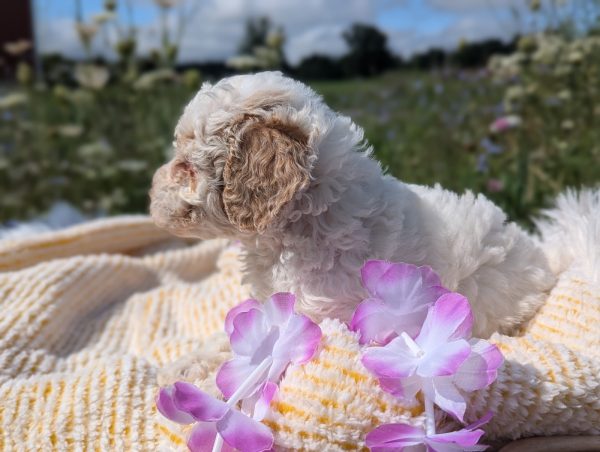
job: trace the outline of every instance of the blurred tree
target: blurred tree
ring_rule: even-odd
[[[309,80],[320,80],[337,79],[342,78],[344,74],[340,65],[339,59],[323,55],[316,54],[304,58],[298,65],[296,68],[296,76],[302,79]]]
[[[452,63],[462,68],[471,68],[482,67],[486,65],[490,57],[495,54],[510,54],[516,50],[516,42],[518,38],[513,39],[509,42],[504,42],[499,39],[492,38],[478,42],[470,43],[462,43],[456,51],[451,54],[451,59]]]
[[[410,60],[410,66],[416,67],[418,69],[432,69],[439,68],[443,67],[446,63],[447,59],[447,53],[445,50],[438,48],[432,48],[428,50],[414,55]]]
[[[231,58],[227,62],[228,66],[242,72],[270,69],[281,69],[285,70],[289,69],[284,55],[285,34],[283,28],[274,25],[268,17],[260,17],[258,18],[251,18],[247,21],[245,33],[239,46],[240,54]]]
[[[273,26],[270,19],[265,16],[247,19],[244,35],[237,50],[241,54],[252,54],[255,48],[261,46],[265,46],[267,41],[267,37]]]
[[[350,75],[372,76],[380,73],[393,66],[394,59],[387,46],[387,36],[375,27],[371,25],[356,23],[348,30],[343,33],[343,37],[349,48],[349,53],[342,58],[342,64],[346,73]]]

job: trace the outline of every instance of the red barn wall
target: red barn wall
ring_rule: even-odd
[[[33,43],[31,12],[30,0],[0,0],[0,57],[1,61],[0,68],[0,73],[5,76],[12,74],[15,66],[19,60],[6,52],[4,46],[7,42],[11,42],[23,39],[29,40]],[[24,57],[31,62],[32,51],[20,57],[21,61]]]

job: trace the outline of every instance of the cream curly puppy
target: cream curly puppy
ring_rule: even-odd
[[[261,300],[278,291],[291,291],[297,295],[299,309],[316,320],[329,316],[348,320],[357,304],[367,296],[360,282],[360,268],[367,259],[379,259],[431,266],[441,277],[444,285],[467,296],[473,306],[476,334],[485,338],[497,330],[508,334],[534,314],[554,280],[543,255],[531,238],[515,224],[506,222],[505,214],[485,197],[468,192],[460,196],[436,186],[432,188],[405,184],[384,173],[363,139],[363,131],[348,118],[331,110],[314,91],[276,71],[225,78],[213,86],[206,82],[186,108],[175,130],[176,157],[156,172],[151,193],[151,213],[157,225],[181,236],[203,238],[227,237],[243,243],[246,278]]]

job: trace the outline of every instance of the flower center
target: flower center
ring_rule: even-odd
[[[425,353],[413,339],[405,332],[404,331],[401,335],[410,349],[414,354],[416,358],[422,358],[425,354]]]

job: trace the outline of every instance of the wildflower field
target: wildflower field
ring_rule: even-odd
[[[531,216],[549,203],[565,187],[591,186],[600,183],[600,38],[595,36],[567,40],[558,36],[537,35],[522,38],[515,54],[491,59],[488,68],[475,71],[442,70],[435,72],[390,72],[376,78],[311,83],[333,108],[352,117],[364,130],[378,157],[390,173],[409,183],[438,184],[459,192],[468,189],[486,194],[506,210],[511,218],[527,224]],[[78,69],[71,84],[0,86],[0,223],[30,218],[46,211],[55,201],[66,200],[90,215],[146,212],[152,173],[170,154],[173,128],[184,106],[198,88],[202,79],[198,72],[177,73],[169,68],[134,76],[89,64]]]

